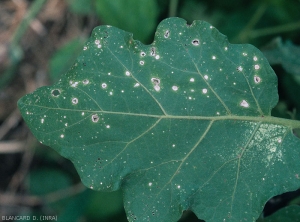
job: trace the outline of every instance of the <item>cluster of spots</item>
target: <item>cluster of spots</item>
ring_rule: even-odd
[[[155,92],[156,90],[157,92],[160,91],[160,79],[156,78],[151,78],[151,81],[154,85]]]
[[[71,87],[77,87],[79,83],[78,81],[72,81],[72,80],[69,82]]]
[[[261,77],[260,77],[257,75],[255,75],[254,78],[254,83],[258,84],[261,83]],[[255,70],[259,70],[260,69],[260,65],[258,64],[254,64],[254,68]],[[258,57],[257,56],[253,56],[253,61],[256,62],[258,61]],[[244,52],[241,54],[244,56],[248,56],[248,53]],[[237,69],[238,71],[242,71],[243,70],[239,68],[241,67],[240,65]]]
[[[255,144],[257,147],[259,151],[264,152],[263,154],[264,158],[262,160],[265,162],[267,166],[269,165],[271,161],[279,161],[283,162],[283,158],[282,160],[283,155],[281,149],[281,145],[280,145],[283,141],[282,134],[283,136],[286,132],[287,128],[283,126],[270,124],[261,124],[254,138]]]
[[[98,48],[101,48],[102,47],[100,43],[100,40],[97,39],[96,38],[95,43]]]

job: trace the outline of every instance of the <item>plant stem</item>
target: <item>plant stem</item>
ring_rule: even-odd
[[[236,38],[235,41],[246,42],[247,42],[248,38],[249,38],[249,34],[261,18],[265,12],[267,8],[267,4],[265,2],[258,7],[256,11],[252,17],[249,21],[248,23],[244,28],[239,34]]]
[[[32,4],[29,10],[25,16],[22,21],[17,28],[12,38],[11,44],[16,46],[21,39],[28,27],[33,19],[39,12],[46,1],[47,0],[35,0]]]
[[[283,25],[276,26],[268,28],[265,28],[254,30],[250,33],[249,37],[251,38],[255,38],[268,35],[272,35],[280,33],[294,31],[300,29],[300,21],[298,21],[296,22]]]
[[[169,17],[174,17],[178,14],[177,13],[178,0],[170,0],[169,7]]]

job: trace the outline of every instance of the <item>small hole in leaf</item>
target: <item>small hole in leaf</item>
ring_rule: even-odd
[[[261,78],[258,76],[254,76],[254,82],[257,84],[261,82]]]
[[[153,46],[151,49],[150,55],[153,56],[157,55],[156,54],[156,50]]]
[[[59,96],[61,92],[59,91],[61,90],[55,89],[51,91],[52,96],[57,97]]]
[[[192,42],[193,45],[198,46],[200,43],[201,42],[197,39],[194,39]]]
[[[97,114],[93,114],[92,117],[91,117],[93,122],[95,123],[99,121],[99,118]]]
[[[167,29],[164,35],[165,38],[168,38],[170,35],[170,31],[168,30]]]
[[[160,79],[156,78],[151,78],[151,82],[153,82],[155,84],[160,84]]]

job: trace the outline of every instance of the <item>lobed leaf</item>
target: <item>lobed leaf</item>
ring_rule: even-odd
[[[206,22],[196,21],[191,25],[187,25],[185,20],[178,18],[170,18],[161,22],[157,29],[154,41],[151,45],[145,45],[133,39],[131,34],[116,28],[108,26],[97,27],[75,63],[65,76],[55,85],[39,88],[35,92],[20,99],[18,104],[25,120],[36,137],[43,143],[57,150],[60,154],[73,162],[84,184],[94,190],[112,191],[122,188],[124,195],[124,203],[129,221],[177,221],[184,210],[192,210],[198,217],[207,221],[254,221],[260,214],[266,201],[272,196],[298,188],[300,184],[299,176],[300,170],[300,139],[294,136],[292,130],[300,126],[299,121],[285,120],[269,116],[271,110],[278,101],[276,76],[261,52],[251,45],[235,45],[228,43],[227,38]]]

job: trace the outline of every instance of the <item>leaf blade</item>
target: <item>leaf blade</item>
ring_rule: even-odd
[[[230,45],[225,37],[207,23],[198,20],[189,27],[183,19],[173,18],[163,21],[158,27],[154,42],[148,46],[132,39],[132,35],[121,30],[107,26],[96,28],[77,61],[67,74],[54,86],[40,88],[34,93],[26,96],[18,102],[24,118],[37,138],[42,142],[52,147],[73,162],[84,184],[95,190],[115,190],[121,187],[124,191],[124,202],[129,220],[171,221],[178,219],[183,210],[192,209],[198,217],[210,221],[228,220],[239,221],[243,218],[251,220],[259,216],[265,202],[272,196],[284,191],[283,182],[279,182],[283,177],[289,189],[295,189],[300,184],[296,173],[300,167],[296,157],[300,153],[295,148],[300,146],[299,139],[293,136],[292,129],[296,126],[300,126],[298,122],[278,119],[270,116],[270,111],[278,101],[276,76],[260,51],[249,45]],[[246,212],[248,204],[253,206],[252,212]],[[288,172],[283,176],[276,171],[284,170]],[[257,192],[261,194],[254,201],[253,197]],[[288,151],[286,147],[293,147],[294,151]],[[277,182],[278,187],[270,189]]]

